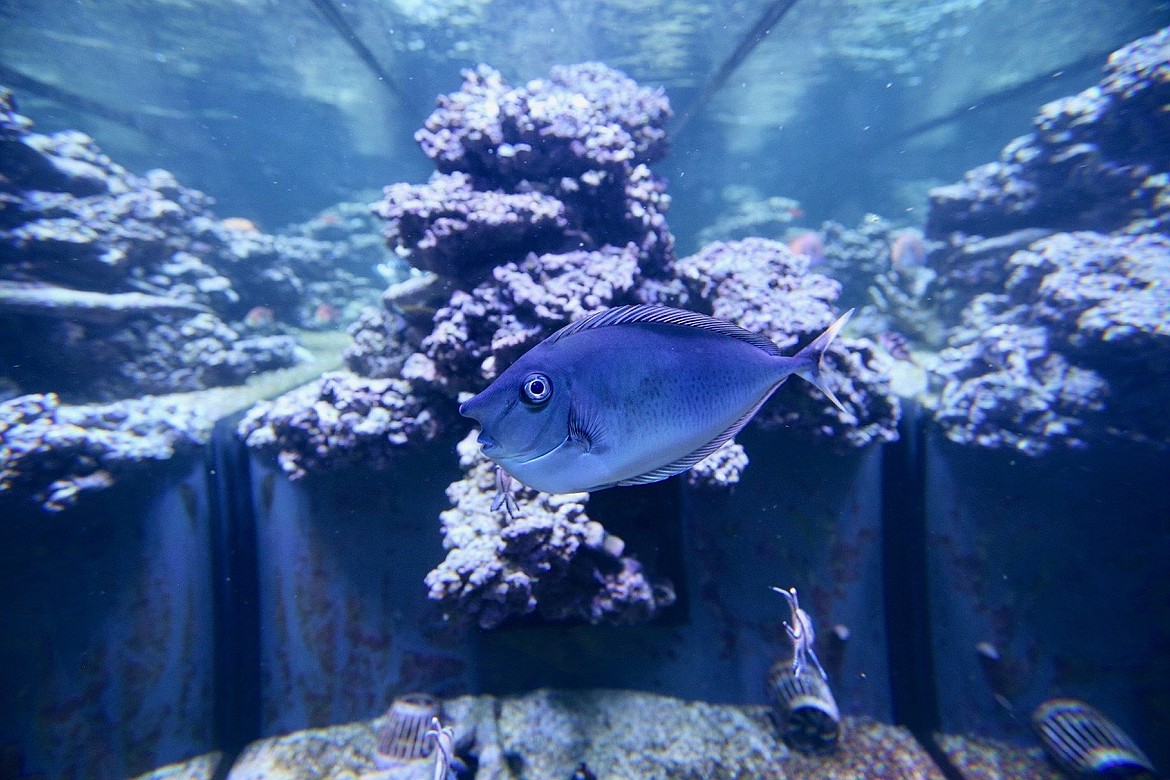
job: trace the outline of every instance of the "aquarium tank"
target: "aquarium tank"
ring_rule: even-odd
[[[0,14],[0,780],[813,780],[1040,780],[1168,777],[1170,752],[1170,7],[1164,0],[101,0],[5,0]]]

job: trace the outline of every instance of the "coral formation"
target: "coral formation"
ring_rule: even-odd
[[[0,309],[9,314],[38,316],[59,319],[71,319],[82,322],[118,322],[155,313],[190,313],[206,312],[207,308],[195,303],[139,293],[106,293],[76,290],[48,285],[0,282]]]
[[[743,447],[731,439],[706,458],[693,466],[686,474],[687,484],[694,487],[728,488],[738,483],[743,470],[747,467],[749,460]]]
[[[961,317],[963,308],[973,296],[982,293],[995,293],[1000,291],[1006,279],[1005,268],[1006,260],[1014,253],[1056,232],[1045,228],[1025,228],[989,237],[959,233],[951,234],[937,252],[931,255],[929,262],[940,270],[929,291],[933,308],[945,319],[953,322]]]
[[[970,171],[962,182],[931,190],[927,234],[940,237],[956,232],[974,235],[1000,235],[1024,228],[1137,232],[1166,231],[1170,223],[1170,147],[1161,141],[1170,135],[1170,120],[1163,108],[1170,98],[1170,80],[1165,63],[1170,59],[1170,28],[1122,47],[1110,56],[1103,81],[1081,93],[1046,104],[1034,121],[1034,131],[1009,143],[998,160]]]
[[[568,224],[564,214],[564,204],[555,198],[534,192],[518,193],[475,190],[470,175],[458,172],[447,174],[436,174],[424,185],[394,184],[385,188],[384,199],[375,205],[375,213],[392,224],[388,236],[399,254],[408,258],[414,267],[456,280],[473,280],[482,276],[494,266],[530,251],[553,250],[562,244]]]
[[[925,296],[936,273],[924,265],[925,255],[930,245],[916,228],[895,229],[888,221],[874,214],[866,214],[854,229],[833,221],[824,222],[819,231],[793,229],[792,223],[801,213],[796,201],[778,197],[763,200],[745,195],[755,191],[738,185],[726,188],[737,198],[741,218],[731,219],[725,215],[699,234],[704,239],[722,236],[785,239],[789,250],[806,261],[808,270],[832,279],[839,290],[833,299],[838,308],[854,308],[858,310],[851,323],[851,332],[873,337],[892,332],[919,342],[933,343],[937,341],[939,327]]]
[[[663,213],[668,204],[662,184],[644,166],[666,153],[662,126],[670,112],[662,92],[643,89],[618,72],[597,64],[554,69],[549,78],[513,88],[491,67],[465,71],[462,89],[443,98],[416,138],[439,170],[427,185],[389,185],[374,211],[386,221],[386,238],[402,258],[434,276],[412,278],[394,286],[384,301],[393,314],[367,313],[353,332],[357,342],[349,354],[351,368],[372,376],[389,376],[400,364],[402,375],[438,398],[478,391],[512,361],[563,325],[602,308],[637,302],[692,305],[770,336],[785,348],[812,337],[831,322],[831,305],[841,292],[835,281],[807,272],[808,261],[777,245],[747,242],[705,252],[676,265]],[[837,357],[868,373],[849,392],[859,406],[849,415],[805,424],[815,434],[840,434],[853,445],[891,436],[897,405],[878,385],[877,366],[869,354]],[[415,332],[431,310],[429,334]],[[404,359],[404,342],[417,344],[417,351]]]
[[[915,227],[896,231],[889,222],[874,214],[866,214],[855,229],[833,222],[823,224],[825,262],[821,271],[842,282],[842,295],[838,305],[861,308],[853,324],[855,331],[873,336],[885,332],[893,332],[930,344],[937,342],[939,325],[934,314],[933,297],[928,303],[927,292],[936,293],[930,286],[936,274],[922,262],[929,245]]]
[[[1033,132],[1008,144],[998,161],[970,171],[961,183],[932,190],[927,228],[935,243],[928,262],[940,273],[931,291],[945,317],[961,313],[961,323],[950,329],[934,379],[939,392],[933,416],[951,440],[988,447],[1007,447],[1033,455],[1113,437],[1165,446],[1170,442],[1170,430],[1152,410],[1166,405],[1165,379],[1170,372],[1164,311],[1170,304],[1166,259],[1170,245],[1165,233],[1170,206],[1170,152],[1152,139],[1170,135],[1170,123],[1163,108],[1170,95],[1170,29],[1118,49],[1110,58],[1099,85],[1042,107]]]
[[[1162,235],[1134,236],[1083,232],[1055,234],[1011,255],[1004,266],[1009,279],[1001,295],[980,294],[967,306],[963,324],[953,329],[935,372],[942,385],[933,415],[951,440],[988,447],[1008,447],[1035,456],[1056,448],[1082,447],[1093,438],[1120,437],[1165,445],[1170,439],[1170,428],[1148,411],[1165,403],[1165,382],[1170,375],[1170,351],[1165,316],[1170,277],[1165,258],[1170,255],[1170,239]]]
[[[294,271],[303,281],[305,291],[299,313],[301,327],[339,327],[337,322],[322,322],[315,315],[321,305],[338,307],[340,323],[353,321],[361,308],[378,303],[378,294],[386,282],[395,282],[407,277],[409,266],[391,253],[382,236],[381,223],[369,206],[376,196],[372,191],[366,200],[334,204],[303,223],[289,225],[281,231],[282,237],[308,239],[304,246],[322,251],[314,256],[312,252],[285,252]]]
[[[433,439],[439,429],[438,420],[413,392],[410,383],[401,379],[370,379],[343,372],[333,372],[276,399],[256,405],[239,424],[238,431],[250,447],[275,452],[281,468],[294,480],[310,472],[360,464],[375,468],[386,467],[400,448]]]
[[[25,395],[0,404],[0,497],[30,497],[47,512],[58,512],[74,506],[84,493],[109,488],[120,476],[140,462],[168,460],[180,451],[196,449],[209,435],[214,420],[196,400],[147,398],[89,405],[64,405],[54,393]]]
[[[344,351],[344,359],[347,367],[357,375],[374,378],[390,378],[400,376],[403,365],[413,350],[409,337],[408,325],[404,317],[396,312],[383,308],[370,307],[363,310],[356,321],[347,330],[353,341]]]
[[[288,229],[293,234],[268,234],[255,230],[243,231],[226,227],[225,222],[204,215],[191,218],[184,227],[191,234],[196,249],[203,249],[205,259],[230,281],[230,294],[218,310],[226,319],[239,319],[249,307],[259,303],[271,309],[276,319],[284,323],[309,328],[334,325],[330,322],[320,323],[315,315],[321,305],[357,307],[374,303],[383,280],[377,266],[388,259],[385,248],[367,246],[366,241],[378,235],[377,228],[368,220],[332,220],[327,232],[320,227],[321,217]],[[338,240],[325,240],[313,236],[324,233],[335,235],[343,230]]]
[[[802,336],[819,333],[834,320],[832,305],[840,295],[841,287],[838,282],[816,273],[808,273],[808,259],[794,254],[785,246],[775,241],[753,238],[734,242],[710,244],[699,252],[676,263],[676,271],[697,299],[709,306],[712,315],[766,336],[782,349],[793,349]]]
[[[384,296],[384,308],[365,310],[351,329],[355,342],[346,352],[347,365],[359,375],[336,377],[257,408],[239,428],[249,445],[279,449],[282,466],[293,476],[357,461],[375,465],[391,462],[398,445],[383,435],[347,432],[346,425],[365,423],[362,416],[336,414],[324,424],[322,393],[339,388],[343,396],[376,397],[383,392],[378,380],[412,385],[397,424],[425,418],[426,436],[406,435],[409,442],[428,439],[454,410],[457,393],[478,390],[508,363],[568,321],[606,306],[636,302],[635,288],[648,267],[662,274],[673,258],[671,237],[662,213],[669,204],[662,185],[645,166],[665,153],[664,125],[670,111],[662,92],[644,89],[623,75],[599,64],[554,69],[550,79],[512,88],[487,66],[465,73],[463,89],[444,98],[417,138],[439,171],[425,185],[391,184],[372,211],[386,223],[385,238],[398,255],[425,273],[397,277]]]
[[[439,107],[415,136],[423,150],[441,172],[461,170],[494,180],[509,180],[514,184],[524,180],[555,180],[593,170],[628,172],[636,165],[653,162],[665,156],[667,135],[664,127],[672,112],[664,92],[641,87],[625,75],[597,62],[552,68],[548,79],[534,80],[519,88],[509,86],[498,71],[485,65],[464,72],[464,83],[459,91],[439,98]]]
[[[328,305],[364,297],[372,303],[380,278],[370,254],[353,261],[350,241],[324,241],[304,235],[269,235],[242,218],[217,219],[209,196],[181,186],[170,173],[156,169],[138,177],[112,161],[84,134],[68,131],[45,136],[31,131],[31,122],[17,114],[10,92],[0,94],[0,316],[7,331],[16,335],[0,346],[9,379],[29,391],[54,391],[77,400],[106,399],[238,383],[248,374],[295,363],[299,357],[291,338],[262,338],[244,321],[246,312],[261,304],[277,322],[317,327]]]
[[[625,543],[586,515],[587,494],[546,495],[522,488],[522,513],[513,519],[493,506],[497,489],[495,467],[480,452],[473,433],[459,443],[460,464],[468,474],[447,489],[453,507],[441,514],[446,559],[426,577],[430,598],[443,603],[448,613],[475,621],[482,628],[494,628],[506,620],[536,612],[546,619],[576,619],[594,623],[607,622],[620,623],[645,621],[675,600],[670,583],[653,581],[636,560],[623,554]]]
[[[737,242],[711,244],[695,255],[675,262],[676,273],[689,287],[693,306],[767,336],[784,350],[808,343],[834,320],[833,306],[841,290],[840,283],[819,274],[808,272],[808,261],[778,242],[761,239],[748,239]],[[894,440],[901,407],[889,386],[889,361],[870,339],[839,338],[824,356],[831,387],[848,411],[838,409],[808,383],[795,383],[767,402],[756,419],[756,425],[793,428],[814,436],[825,436],[850,446],[862,446],[874,441]]]
[[[478,270],[521,258],[528,252],[552,252],[636,244],[644,273],[661,270],[672,260],[673,240],[663,215],[669,204],[664,184],[646,167],[666,154],[665,123],[671,112],[663,91],[643,88],[621,73],[597,63],[552,68],[549,78],[511,88],[497,71],[485,65],[465,72],[461,90],[439,98],[439,106],[416,136],[424,152],[434,160],[439,173],[426,185],[392,185],[376,210],[388,220],[387,235],[402,255],[418,268],[443,272]],[[470,272],[461,281],[474,284],[480,276]],[[458,248],[471,246],[476,250],[460,256]]]
[[[927,237],[946,242],[932,250],[929,263],[941,274],[936,293],[956,301],[947,311],[954,314],[973,294],[996,291],[1006,282],[1006,257],[1057,231],[1087,231],[1135,234],[1166,231],[1170,204],[1170,151],[1152,140],[1170,134],[1170,122],[1162,109],[1170,90],[1165,64],[1170,58],[1170,30],[1165,30],[1121,48],[1110,57],[1101,83],[1080,93],[1042,106],[1032,132],[1007,144],[998,160],[970,170],[961,182],[931,190]]]
[[[0,348],[10,380],[29,390],[52,390],[77,399],[107,399],[144,393],[188,390],[230,381],[272,365],[289,365],[297,359],[292,343],[274,340],[250,341],[226,325],[212,310],[233,306],[240,298],[231,281],[210,263],[210,251],[193,254],[195,222],[206,219],[209,198],[178,186],[170,175],[158,170],[139,178],[110,161],[87,136],[71,131],[48,136],[31,133],[28,121],[15,115],[10,95],[4,94],[0,109],[6,117],[0,140],[3,180],[0,204],[0,274],[7,282],[5,295],[0,297],[0,317],[11,337]],[[187,327],[199,332],[209,354],[173,343],[173,329]],[[202,371],[204,363],[238,365],[241,372]]]
[[[181,186],[169,172],[154,169],[139,177],[114,162],[85,134],[69,131],[46,135],[35,133],[29,120],[17,114],[11,93],[0,89],[0,326],[10,335],[0,343],[1,378],[13,394],[28,393],[26,408],[48,397],[83,403],[240,384],[252,374],[295,365],[306,356],[287,328],[338,328],[344,304],[356,308],[375,301],[382,275],[376,266],[389,256],[380,243],[372,214],[358,218],[347,203],[298,228],[299,235],[269,235],[242,217],[217,218],[208,195]],[[112,473],[92,466],[91,459],[118,461],[120,469],[144,459],[130,444],[135,438],[188,440],[186,417],[178,416],[175,435],[140,402],[105,405],[106,413],[94,417],[75,410],[100,407],[67,407],[38,417],[38,430],[59,421],[65,431],[40,431],[48,440],[77,442],[77,447],[57,447],[51,459],[67,482],[71,474]],[[93,477],[85,481],[84,491],[113,483],[111,479]],[[74,501],[43,498],[41,491],[34,498],[47,507]],[[43,480],[43,476],[7,484],[7,491]],[[5,461],[4,468],[24,472],[26,464]],[[110,451],[84,441],[110,441]],[[318,237],[325,227],[333,231],[329,239]],[[153,401],[161,411],[173,402]],[[114,419],[127,427],[115,431]]]
[[[17,379],[23,386],[38,388],[63,388],[60,395],[69,399],[115,399],[142,393],[169,393],[242,383],[251,374],[292,365],[300,359],[300,351],[292,336],[271,335],[241,338],[239,332],[211,313],[203,313],[185,319],[169,315],[155,315],[120,324],[91,324],[70,320],[42,319],[25,325],[20,337],[2,349],[7,357],[22,367]],[[85,386],[77,389],[78,375],[84,378]]]
[[[505,264],[495,269],[491,280],[468,292],[456,291],[434,317],[434,329],[421,343],[421,353],[434,364],[438,383],[449,390],[477,390],[523,353],[566,323],[597,310],[635,301],[631,293],[639,276],[638,254],[632,244],[622,248],[607,247],[597,251],[576,251],[560,254],[530,255],[521,261]]]
[[[877,276],[892,267],[891,244],[894,232],[889,222],[874,214],[866,214],[855,229],[836,222],[825,222],[821,229],[824,245],[825,271],[841,282],[848,291],[846,300],[852,305],[861,305],[865,303],[864,291],[873,283]]]
[[[383,296],[384,309],[362,313],[346,358],[356,374],[338,375],[256,409],[239,428],[249,445],[279,450],[282,467],[292,476],[360,461],[375,465],[390,463],[400,449],[379,425],[374,435],[347,431],[347,426],[365,424],[365,415],[330,412],[327,391],[341,390],[341,397],[378,398],[384,383],[402,383],[392,411],[383,415],[402,431],[402,444],[427,440],[449,419],[461,394],[478,392],[524,352],[573,320],[609,307],[644,302],[691,306],[768,335],[787,349],[808,341],[831,323],[840,285],[824,276],[808,273],[808,261],[776,243],[757,240],[713,247],[689,260],[676,261],[664,213],[669,204],[664,185],[646,167],[665,153],[666,99],[607,67],[591,64],[553,69],[551,77],[513,88],[487,66],[464,72],[462,89],[444,97],[416,138],[438,169],[426,185],[389,185],[373,212],[384,220],[387,243],[416,271],[395,281]],[[585,496],[526,496],[524,514],[512,520],[491,509],[496,491],[495,475],[470,438],[460,446],[465,477],[448,488],[453,508],[442,515],[447,558],[427,578],[430,594],[450,612],[491,628],[510,618],[536,613],[545,618],[621,622],[649,619],[674,598],[668,583],[653,583],[619,541],[585,514]],[[845,340],[827,361],[853,375],[830,380],[850,411],[842,412],[808,388],[784,394],[764,415],[765,424],[789,426],[853,446],[892,438],[899,409],[884,379],[881,354],[867,341]],[[734,484],[747,459],[742,450],[731,447],[702,468],[709,484]]]

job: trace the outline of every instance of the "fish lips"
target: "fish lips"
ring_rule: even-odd
[[[485,454],[498,448],[499,443],[485,431],[482,419],[478,416],[477,411],[474,406],[479,396],[470,399],[459,406],[459,413],[464,416],[474,420],[479,423],[481,429],[476,441],[480,444],[482,450]]]

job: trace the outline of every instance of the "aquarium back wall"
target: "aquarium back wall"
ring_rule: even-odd
[[[383,49],[379,55],[402,79],[401,95],[386,87],[357,59],[311,4],[163,3],[151,14],[130,3],[79,4],[63,0],[6,3],[0,14],[0,82],[15,89],[23,112],[36,116],[41,132],[78,128],[95,137],[112,156],[137,174],[156,167],[172,171],[185,183],[215,196],[220,214],[246,217],[269,230],[304,219],[330,205],[395,180],[426,178],[426,168],[410,137],[444,85],[419,83],[426,69],[395,61],[393,52]]]
[[[17,0],[0,7],[0,74],[15,72],[33,81],[17,89],[19,103],[44,132],[76,127],[98,138],[108,153],[138,173],[157,166],[172,171],[185,183],[216,196],[221,214],[250,217],[269,229],[305,218],[324,207],[390,181],[420,181],[429,169],[411,137],[438,95],[458,85],[460,69],[488,61],[516,82],[544,76],[551,65],[597,59],[622,69],[639,82],[666,86],[677,113],[683,114],[708,77],[730,56],[767,3],[726,0],[700,5],[668,0],[632,13],[621,3],[603,1],[567,6],[525,2],[441,2],[421,8],[404,0],[338,5],[342,21],[364,45],[384,75],[373,72],[314,2],[241,4],[224,0],[159,4],[151,14],[128,2],[79,4],[63,0]],[[672,161],[663,167],[677,205],[672,224],[684,251],[692,251],[696,220],[727,183],[745,183],[798,200],[814,225],[828,218],[847,222],[883,203],[886,215],[924,206],[927,187],[952,180],[1023,131],[1036,104],[1092,82],[1093,74],[1040,85],[1018,103],[987,107],[985,99],[1092,54],[1099,55],[1164,23],[1166,14],[1156,3],[1046,2],[1023,6],[1003,0],[926,4],[906,1],[877,4],[803,0],[762,41],[695,119],[710,126],[679,133]],[[910,144],[898,134],[926,120],[959,111],[958,121]]]

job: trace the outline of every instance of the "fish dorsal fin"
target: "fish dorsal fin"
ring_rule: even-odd
[[[730,426],[710,441],[677,460],[641,475],[616,483],[616,485],[625,486],[646,484],[659,481],[680,473],[698,463],[718,449],[735,435],[748,423],[761,407],[771,396],[783,381],[782,379],[767,392],[763,398]]]
[[[773,356],[781,356],[779,348],[769,339],[728,322],[705,315],[675,308],[655,305],[625,305],[597,312],[569,324],[556,332],[547,339],[546,343],[551,344],[580,332],[611,326],[640,323],[653,323],[695,328],[742,341],[752,345]]]

